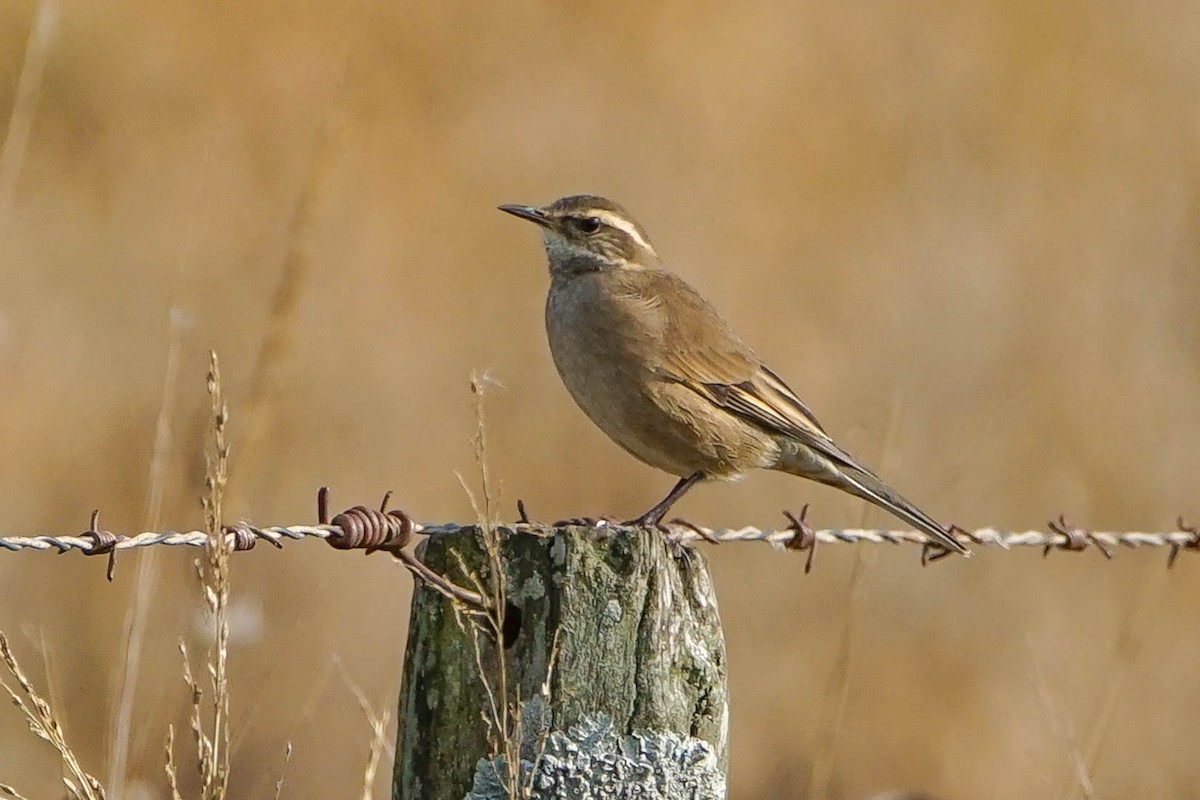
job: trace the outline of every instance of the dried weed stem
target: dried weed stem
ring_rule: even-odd
[[[203,502],[208,540],[203,561],[198,561],[197,566],[206,605],[213,621],[214,643],[205,662],[213,698],[207,708],[203,705],[204,691],[192,669],[187,646],[180,640],[179,648],[183,658],[184,680],[192,695],[190,722],[197,753],[201,795],[205,800],[224,800],[228,793],[230,748],[229,711],[229,690],[227,670],[229,635],[230,557],[233,545],[223,530],[223,498],[228,479],[229,446],[226,439],[228,410],[222,398],[218,358],[215,353],[210,353],[210,367],[207,377],[207,388],[211,399],[212,427],[212,450],[207,454],[206,493]],[[168,753],[168,775],[174,792],[173,756]],[[168,731],[168,748],[173,742],[173,730]]]
[[[476,429],[471,441],[483,498],[481,502],[460,474],[459,479],[471,502],[481,534],[486,557],[488,577],[486,582],[468,568],[460,554],[454,553],[461,569],[488,601],[488,614],[455,598],[451,598],[459,624],[467,629],[464,620],[468,620],[476,668],[488,702],[481,715],[487,727],[490,754],[503,756],[505,774],[496,776],[510,800],[532,797],[532,778],[545,751],[546,731],[540,729],[534,769],[527,775],[521,767],[525,726],[523,717],[525,706],[518,691],[511,691],[504,646],[504,636],[508,606],[506,578],[500,545],[500,534],[496,525],[498,498],[494,490],[488,463],[484,400],[488,385],[495,382],[484,376],[472,375],[470,385],[476,411]],[[539,693],[543,700],[543,708],[549,708],[551,677],[558,650],[558,637],[556,632],[548,664],[547,675]],[[485,646],[494,647],[494,669],[488,669]]]
[[[360,800],[372,800],[374,793],[373,789],[380,765],[385,754],[394,758],[394,747],[386,734],[392,718],[391,709],[380,711],[375,710],[362,688],[355,682],[339,659],[335,659],[335,664],[341,672],[344,680],[367,720],[372,733],[367,763],[364,769],[360,796]],[[390,697],[398,693],[398,687],[395,692],[389,692]]]
[[[65,773],[62,778],[67,796],[73,800],[104,800],[105,792],[100,782],[83,769],[78,758],[67,741],[63,729],[50,704],[34,688],[31,682],[20,666],[10,647],[7,637],[0,631],[0,658],[17,685],[16,689],[4,679],[0,679],[0,684],[8,693],[12,701],[24,715],[30,731],[36,736],[50,743],[59,753]],[[14,788],[0,784],[0,791],[14,798],[22,797]]]

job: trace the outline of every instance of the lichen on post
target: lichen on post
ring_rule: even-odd
[[[517,776],[532,798],[633,797],[686,797],[717,800],[725,796],[727,713],[725,648],[712,584],[702,553],[675,548],[656,530],[569,528],[522,529],[519,533],[503,528],[494,530],[498,559],[489,559],[480,528],[430,537],[417,552],[430,568],[460,584],[494,586],[491,563],[501,564],[507,612],[500,644],[465,620],[444,596],[425,586],[414,591],[399,711],[393,797],[399,800],[489,800],[504,797]],[[509,723],[510,746],[504,747],[493,719],[501,707]],[[500,698],[498,651],[502,651],[508,697]],[[520,767],[513,769],[507,756],[519,754]]]

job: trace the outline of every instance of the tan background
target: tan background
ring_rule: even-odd
[[[487,398],[491,461],[506,519],[521,496],[537,517],[644,511],[673,480],[635,463],[593,429],[557,382],[540,329],[546,272],[535,232],[493,208],[586,190],[617,198],[637,214],[668,261],[719,305],[846,446],[936,513],[963,526],[1037,527],[1060,512],[1100,529],[1170,530],[1178,512],[1200,519],[1196,488],[1200,442],[1200,6],[1186,2],[846,3],[62,3],[44,39],[45,69],[9,132],[0,208],[0,531],[15,534],[82,530],[93,506],[113,530],[200,524],[207,349],[220,351],[233,415],[232,514],[265,523],[311,521],[315,486],[332,483],[339,508],[396,489],[398,504],[425,520],[470,520],[472,512],[455,470],[472,480],[470,373],[487,372],[503,385]],[[728,637],[733,701],[732,798],[867,797],[904,788],[939,798],[1084,797],[1076,764],[1090,764],[1095,797],[1169,798],[1200,795],[1197,757],[1200,562],[1188,555],[1168,574],[1163,553],[986,553],[920,570],[914,548],[826,548],[807,578],[800,558],[749,544],[711,552]],[[234,591],[238,619],[232,656],[235,796],[269,797],[287,740],[295,744],[285,798],[349,797],[359,790],[370,729],[346,684],[349,675],[381,709],[394,701],[410,580],[385,557],[342,554],[308,543],[237,556]],[[204,641],[192,552],[121,557],[115,585],[103,581],[103,564],[73,555],[0,554],[0,625],[56,701],[87,765],[109,781],[125,634],[139,585],[147,599],[124,796],[163,797],[162,747],[167,721],[184,724],[187,705],[175,640]],[[785,476],[757,475],[740,484],[699,488],[678,510],[702,523],[774,525],[809,499],[817,525],[894,524],[861,504]],[[0,777],[34,798],[56,796],[57,760],[10,709],[0,714]],[[0,4],[0,121],[11,118],[38,4]],[[171,438],[159,467],[152,466],[156,419],[163,409]],[[165,493],[159,516],[148,509],[152,481]],[[10,132],[30,125],[22,153]]]

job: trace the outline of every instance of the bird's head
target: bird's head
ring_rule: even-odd
[[[601,197],[588,195],[576,195],[562,198],[546,206],[502,205],[499,209],[541,226],[552,275],[568,275],[612,269],[645,269],[659,266],[659,258],[644,230],[620,205]]]

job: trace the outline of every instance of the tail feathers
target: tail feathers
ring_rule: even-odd
[[[884,484],[882,480],[847,456],[836,462],[826,455],[807,446],[785,447],[779,462],[773,468],[835,487],[866,500],[883,509],[928,535],[934,544],[969,557],[972,552],[959,542],[948,529]]]
[[[864,470],[850,469],[844,467],[836,471],[840,480],[832,484],[864,499],[884,509],[930,536],[934,543],[967,557],[971,556],[971,551],[957,540],[948,528],[938,522],[898,494],[873,474]]]

